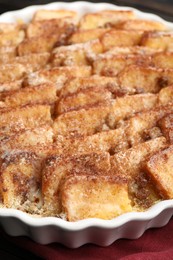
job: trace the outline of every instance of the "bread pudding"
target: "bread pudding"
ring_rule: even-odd
[[[33,215],[64,218],[68,221],[75,221],[88,218],[112,219],[124,213],[134,211],[144,211],[158,202],[167,199],[173,199],[173,175],[172,171],[173,159],[173,55],[173,34],[162,22],[139,19],[132,10],[107,10],[84,14],[82,18],[77,12],[70,10],[41,10],[36,10],[30,22],[0,23],[0,162],[0,193],[1,207],[18,209]]]

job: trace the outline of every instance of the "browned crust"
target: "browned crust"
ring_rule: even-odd
[[[10,24],[0,23],[0,153],[0,198],[6,207],[11,207],[23,210],[27,212],[43,214],[47,216],[59,216],[63,213],[67,216],[67,220],[73,221],[89,217],[99,217],[105,219],[110,219],[118,215],[132,210],[143,211],[158,201],[167,198],[172,198],[172,172],[171,168],[173,131],[172,123],[173,72],[172,35],[162,23],[137,19],[132,11],[117,11],[105,10],[95,13],[88,13],[80,18],[77,13],[69,10],[38,10],[28,24]]]

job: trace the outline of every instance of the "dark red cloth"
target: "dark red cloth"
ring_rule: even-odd
[[[111,246],[105,247],[101,247],[94,245],[88,244],[76,249],[70,249],[63,246],[59,244],[55,243],[48,245],[40,245],[25,237],[11,237],[2,232],[0,242],[1,244],[1,239],[5,240],[7,243],[9,242],[16,246],[21,248],[25,252],[31,253],[38,257],[42,259],[54,260],[59,259],[61,260],[66,259],[74,260],[78,259],[87,260],[107,259],[126,260],[151,260],[155,259],[160,260],[173,260],[173,217],[165,227],[152,229],[147,230],[143,235],[143,236],[136,240],[131,240],[123,239],[115,241]]]

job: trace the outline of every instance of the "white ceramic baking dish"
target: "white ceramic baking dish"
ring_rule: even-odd
[[[76,248],[87,243],[92,243],[103,246],[108,246],[118,239],[122,238],[135,239],[140,237],[148,228],[159,227],[166,225],[172,216],[173,212],[173,200],[166,200],[158,203],[145,212],[132,212],[124,214],[111,220],[91,219],[87,219],[76,222],[68,222],[62,219],[51,217],[41,217],[33,216],[17,210],[1,208],[0,211],[0,224],[7,234],[14,236],[27,236],[39,243],[44,244],[48,244],[54,242],[59,242],[70,248]],[[16,11],[4,13],[0,17],[0,22],[14,22],[18,19],[23,19],[26,23],[30,20],[34,12],[39,9],[66,9],[75,10],[82,15],[87,12],[93,12],[106,9],[110,9],[114,10],[123,9],[121,10],[129,9],[133,10],[139,18],[164,22],[169,29],[173,30],[173,24],[165,21],[156,15],[145,13],[129,7],[120,7],[106,3],[98,3],[100,4],[85,2],[78,2],[68,3],[58,2],[40,6],[32,6]]]

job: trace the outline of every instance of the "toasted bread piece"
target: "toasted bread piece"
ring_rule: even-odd
[[[165,137],[159,137],[136,145],[131,148],[124,151],[121,151],[112,156],[111,155],[111,159],[112,171],[113,169],[118,173],[120,173],[120,175],[124,176],[129,179],[133,178],[136,174],[139,174],[142,165],[148,157],[149,156],[154,153],[164,148],[168,145]]]
[[[103,88],[97,87],[93,88],[91,88],[83,90],[77,93],[69,95],[65,97],[63,97],[59,100],[57,102],[55,106],[55,114],[58,115],[69,111],[76,110],[90,106],[93,106],[102,103],[107,102],[105,101],[113,99],[112,94],[110,91]]]
[[[145,32],[143,36],[140,44],[143,46],[150,47],[148,48],[161,49],[163,51],[173,51],[173,33],[171,32]]]
[[[14,57],[12,53],[12,56],[11,53],[7,52],[3,54],[0,54],[0,64],[9,63],[13,58]]]
[[[112,49],[110,48],[117,47],[127,47],[132,46],[139,45],[141,38],[143,34],[143,31],[137,31],[133,30],[129,31],[125,30],[111,30],[107,32],[100,37],[100,40],[103,45],[104,52],[105,51]]]
[[[59,156],[55,154],[48,157],[46,159],[43,166],[42,179],[42,191],[44,204],[45,214],[52,215],[56,215],[61,213],[61,203],[59,191],[60,191],[60,186],[62,181],[66,176],[72,172],[77,174],[82,171],[87,173],[87,175],[89,171],[91,175],[91,173],[102,174],[108,171],[110,167],[110,157],[108,153],[88,153],[90,154],[74,155],[69,157],[67,154],[61,155]]]
[[[171,69],[161,69],[148,66],[130,65],[126,67],[125,68],[125,69],[121,71],[118,75],[119,84],[120,84],[122,88],[129,89],[135,89],[139,92],[146,92],[155,93],[159,92],[161,88],[165,87],[172,84],[173,82],[173,70]]]
[[[118,128],[120,129],[110,130],[104,131],[90,136],[70,137],[63,136],[59,135],[55,136],[55,142],[51,153],[63,154],[67,154],[71,155],[76,154],[81,154],[97,152],[109,152],[111,155],[116,153],[122,150],[129,148],[128,140],[126,138],[124,128]]]
[[[93,70],[94,74],[98,74],[98,75],[114,77],[118,75],[127,65],[135,64],[144,65],[150,65],[151,61],[150,57],[145,55],[127,54],[122,54],[112,55],[110,52],[110,55],[98,57],[94,62],[93,65]]]
[[[167,29],[166,25],[161,22],[148,20],[136,19],[127,20],[117,24],[116,27],[117,28],[123,30],[136,30],[153,31],[162,31],[167,30]]]
[[[7,75],[11,75],[12,73],[16,73],[16,77],[20,77],[20,73],[18,72],[19,76],[17,75],[17,71],[21,71],[20,70],[21,67],[21,70],[23,65],[24,67],[24,69],[23,69],[25,73],[30,73],[34,71],[36,71],[46,66],[49,60],[50,54],[48,53],[41,53],[37,54],[32,54],[19,57],[10,57],[8,60],[8,57],[5,61],[1,62],[0,61],[0,66],[3,68],[2,66],[8,67],[7,68],[11,66],[11,73],[7,71],[6,73]],[[11,78],[9,79],[13,80],[12,76],[10,76]]]
[[[115,47],[103,53],[96,56],[93,63],[94,73],[98,74],[111,76],[116,75],[129,64],[144,65],[150,66],[148,65],[150,65],[159,67],[160,65],[162,69],[162,56],[165,54],[159,50],[149,48],[142,46],[132,46],[128,47]],[[171,69],[171,64],[170,67]]]
[[[68,80],[64,87],[62,88],[60,93],[60,97],[64,97],[70,94],[72,94],[77,93],[86,89],[94,88],[96,87],[102,89],[107,89],[111,92],[118,96],[118,92],[120,96],[125,93],[126,93],[117,83],[117,78],[113,77],[105,77],[97,75],[92,75],[94,76],[87,77],[73,78],[75,79]]]
[[[159,94],[158,95],[158,101],[160,105],[166,105],[173,102],[173,86],[170,86],[166,87],[160,90]]]
[[[55,119],[53,125],[55,135],[70,135],[74,136],[83,135],[91,135],[95,133],[100,132],[103,127],[105,123],[106,118],[109,113],[111,106],[110,102],[107,103],[109,104],[100,105],[86,109],[81,109],[78,111],[72,111],[62,114]]]
[[[22,130],[17,133],[11,133],[11,135],[4,135],[0,136],[0,149],[1,153],[2,151],[6,152],[12,150],[27,150],[25,149],[34,150],[34,148],[37,152],[37,147],[43,145],[41,146],[51,145],[53,142],[53,132],[51,126],[47,125],[42,125],[33,129]]]
[[[39,212],[41,204],[41,195],[39,191],[41,182],[41,173],[40,175],[41,165],[40,158],[33,153],[16,151],[8,154],[3,157],[1,165],[0,188],[3,201],[4,205],[9,208],[13,208],[20,209],[26,211],[30,213],[35,213]]]
[[[78,30],[72,34],[72,35],[68,40],[68,42],[69,44],[82,43],[97,39],[99,38],[110,29],[102,28],[96,28],[96,29],[80,30]]]
[[[172,190],[173,184],[173,175],[172,171],[173,163],[173,147],[171,144],[171,146],[164,150],[160,151],[151,157],[147,162],[144,169],[152,180],[154,184],[164,199],[172,199],[173,197],[173,188]]]
[[[75,175],[68,176],[64,182],[61,187],[61,192],[62,204],[63,210],[66,216],[68,221],[75,221],[88,218],[92,218],[111,219],[117,216],[126,212],[132,211],[131,202],[129,198],[128,191],[128,186],[126,180],[118,176],[102,175],[89,175],[85,174]]]
[[[18,55],[21,56],[25,55],[29,55],[32,53],[36,53],[49,52],[51,51],[58,40],[58,36],[56,35],[51,36],[53,37],[48,36],[44,35],[46,36],[38,36],[23,40],[18,46],[17,51],[18,51]]]
[[[5,83],[1,83],[0,86],[0,93],[2,92],[6,92],[16,90],[21,88],[22,86],[22,84],[23,80],[21,79],[22,80],[18,80],[10,81]]]
[[[60,27],[60,25],[57,29],[57,23],[55,22],[54,21],[52,26],[51,21],[48,21],[43,23],[46,23],[44,24],[41,23],[42,26],[40,30],[44,30],[42,34],[39,34],[39,33],[32,37],[28,38],[27,38],[22,42],[19,44],[18,48],[18,52],[19,56],[20,56],[32,53],[49,52],[55,47],[61,45],[65,44],[67,40],[71,35],[75,29],[74,25],[64,24],[64,26]]]
[[[29,105],[27,106],[19,107],[12,109],[1,111],[0,116],[0,132],[3,133],[8,133],[16,131],[19,131],[23,129],[27,129],[37,127],[40,125],[45,124],[51,124],[52,122],[50,111],[50,106],[46,105]]]
[[[4,33],[0,34],[1,38],[0,36],[0,47],[7,46],[17,46],[19,44],[24,40],[25,34],[24,30],[20,30],[16,29],[17,30],[8,31]]]
[[[52,59],[53,66],[70,66],[79,65],[77,66],[84,65],[88,65],[90,57],[91,57],[96,54],[102,52],[102,46],[99,40],[92,40],[92,41],[85,43],[74,44],[72,45],[59,47],[54,49],[53,51],[53,55]]]
[[[161,50],[157,49],[150,48],[148,47],[135,45],[135,46],[116,47],[114,47],[107,51],[103,53],[98,55],[97,57],[100,58],[112,58],[112,56],[117,55],[130,55],[128,54],[135,55],[150,55],[150,56],[155,54],[156,53],[161,52]]]
[[[78,16],[77,12],[69,10],[45,10],[44,9],[36,11],[33,17],[33,21],[43,20],[56,19],[62,19],[67,18],[76,19]]]
[[[154,139],[163,136],[163,134],[158,126],[158,122],[159,118],[162,118],[164,114],[169,113],[171,107],[162,107],[159,109],[155,109],[150,111],[140,112],[139,115],[136,115],[124,122],[124,126],[114,130],[107,130],[106,124],[103,127],[103,131],[93,135],[89,136],[78,137],[74,136],[69,137],[58,135],[56,136],[56,140],[54,145],[54,149],[57,153],[61,154],[65,153],[72,154],[80,154],[97,151],[108,152],[112,155],[125,150],[138,144],[143,143],[147,140]]]
[[[25,80],[24,86],[36,86],[40,84],[47,83],[53,83],[55,84],[58,91],[60,91],[64,85],[67,80],[77,77],[87,77],[91,75],[91,67],[89,66],[66,66],[62,67],[58,67],[50,69],[43,69],[37,72],[36,72],[29,74]]]
[[[46,53],[31,54],[19,57],[15,57],[14,59],[11,59],[10,63],[18,63],[24,65],[27,70],[28,73],[39,70],[40,69],[46,66],[46,65],[49,61],[50,55],[48,52],[44,52]]]
[[[81,19],[79,24],[79,28],[83,30],[89,29],[93,29],[103,27],[114,25],[123,20],[129,19],[133,19],[135,16],[133,12],[134,11],[126,10],[106,10],[95,13],[88,13],[84,15]]]
[[[76,27],[74,24],[74,20],[70,17],[67,17],[63,19],[54,19],[38,20],[34,21],[28,25],[26,32],[27,39],[28,38],[37,37],[39,36],[57,34],[58,31],[63,28],[66,30],[68,29],[69,36],[75,31]],[[71,30],[71,34],[70,32]]]
[[[160,119],[158,123],[160,128],[161,128],[163,134],[166,138],[168,141],[169,142],[172,144],[173,142],[173,114],[171,114],[173,113],[169,114]]]
[[[6,62],[7,62],[15,57],[17,53],[16,48],[16,46],[1,46],[0,49],[0,61],[1,63]]]
[[[110,112],[108,116],[107,114],[106,122],[108,126],[112,129],[116,128],[116,127],[120,120],[124,120],[130,118],[128,117],[132,117],[135,113],[140,112],[144,110],[148,110],[154,107],[157,103],[157,95],[146,93],[148,94],[141,94],[133,95],[129,96],[127,95],[123,97],[117,98],[115,99],[112,105],[111,111]]]
[[[114,101],[110,100],[107,101],[107,104],[97,106],[86,109],[82,109],[77,111],[73,111],[65,113],[56,118],[54,122],[54,126],[55,135],[59,134],[62,135],[72,135],[76,134],[83,135],[91,135],[98,132],[102,131],[104,129],[108,130],[115,128],[118,121],[122,120],[133,115],[135,112],[139,112],[145,109],[149,109],[153,107],[157,100],[157,96],[150,94],[140,94],[138,95],[130,96],[126,96],[122,98],[118,98]]]
[[[1,65],[0,66],[0,84],[4,84],[4,83],[8,84],[8,82],[14,81],[22,79],[25,75],[27,70],[26,69],[24,65],[18,63],[14,63],[10,64],[11,63],[7,64],[9,63]]]
[[[164,137],[160,137],[137,145],[129,149],[124,151],[120,151],[120,152],[111,157],[111,172],[115,174],[119,174],[120,176],[124,176],[129,179],[129,191],[130,197],[133,203],[134,207],[140,210],[147,208],[160,199],[159,195],[154,188],[143,172],[142,167],[146,160],[150,156],[161,149],[164,149],[167,145],[166,139]]]
[[[1,35],[5,33],[19,30],[24,29],[25,29],[26,24],[25,26],[25,24],[20,22],[14,23],[0,22],[0,33]]]
[[[158,136],[162,135],[162,133],[160,133],[160,129],[158,129],[158,122],[160,119],[173,111],[172,105],[168,105],[166,106],[162,106],[146,111],[141,112],[135,115],[131,118],[128,120],[124,122],[126,127],[126,134],[130,144],[133,146],[138,143],[145,141],[149,139],[155,138]],[[152,130],[153,128],[154,132]]]
[[[18,106],[33,104],[47,104],[51,105],[57,100],[56,91],[56,87],[52,84],[44,84],[34,87],[22,88],[22,89],[14,91],[9,92],[7,93],[9,94],[4,97],[3,98],[4,106],[10,108],[14,108]]]
[[[156,53],[151,57],[153,65],[156,67],[166,69],[173,69],[173,52],[160,52]]]

